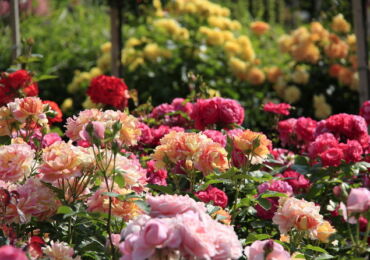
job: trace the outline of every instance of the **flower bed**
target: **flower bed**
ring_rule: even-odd
[[[319,122],[308,117],[288,118],[292,107],[287,104],[266,104],[262,110],[270,120],[271,128],[268,135],[242,127],[246,114],[238,101],[221,97],[184,99],[178,98],[150,109],[143,108],[127,113],[127,87],[121,79],[101,75],[92,81],[87,93],[93,99],[110,109],[88,109],[66,119],[63,137],[51,131],[53,123],[62,121],[62,113],[53,101],[42,101],[37,95],[37,85],[29,71],[20,70],[12,73],[3,73],[0,77],[2,106],[0,110],[0,170],[1,240],[0,259],[224,259],[343,259],[354,256],[364,259],[369,252],[370,208],[369,173],[369,101],[365,102],[359,114],[337,114]]]

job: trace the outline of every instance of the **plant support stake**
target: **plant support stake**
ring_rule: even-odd
[[[14,62],[21,54],[21,44],[20,35],[19,14],[19,0],[11,0],[10,3],[10,22],[12,34],[12,58]]]
[[[111,71],[113,76],[120,77],[122,72],[121,58],[122,42],[122,36],[121,32],[122,24],[122,0],[110,0],[110,8],[111,30],[111,45],[112,43],[111,52]]]
[[[355,32],[357,41],[356,40],[357,56],[358,61],[359,85],[359,95],[360,107],[363,102],[369,99],[369,84],[368,61],[367,31],[366,19],[367,9],[367,0],[352,0],[352,5],[354,21]]]

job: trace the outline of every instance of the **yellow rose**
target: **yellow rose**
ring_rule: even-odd
[[[284,100],[289,103],[293,103],[298,102],[301,96],[301,91],[295,86],[290,86],[284,90]]]

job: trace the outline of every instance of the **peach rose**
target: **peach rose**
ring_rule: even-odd
[[[235,148],[243,152],[251,155],[251,160],[252,164],[260,163],[266,158],[269,153],[269,146],[271,146],[271,142],[264,134],[256,132],[249,130],[245,130],[240,134],[233,137],[233,143]]]
[[[323,223],[319,225],[314,233],[315,233],[315,237],[319,240],[324,243],[328,243],[329,241],[330,236],[334,234],[337,231],[333,227],[328,221],[324,221]]]
[[[202,172],[205,176],[212,172],[216,170],[222,172],[223,172],[229,168],[227,154],[226,150],[218,143],[211,143],[209,144],[204,146],[199,150],[195,156],[195,160],[194,164],[196,168]]]
[[[313,232],[323,221],[323,217],[319,214],[320,206],[315,206],[314,202],[308,202],[304,200],[299,200],[290,196],[289,198],[280,198],[279,203],[279,207],[273,218],[273,223],[278,225],[281,233],[285,234],[293,227],[299,230]]]
[[[46,114],[44,113],[44,109],[45,109],[47,105],[43,104],[41,99],[37,97],[25,97],[27,98],[20,99],[18,98],[13,101],[15,102],[8,103],[8,107],[12,113],[15,119],[23,123],[30,118],[31,118],[32,122],[35,122],[41,125],[46,125],[48,122]]]
[[[34,158],[35,154],[34,152],[28,144],[13,144],[9,145],[0,146],[0,180],[5,181],[10,181],[14,182],[26,177],[31,173],[31,167],[34,162]]]
[[[270,28],[269,24],[261,21],[255,21],[257,22],[253,22],[250,24],[250,28],[254,34],[261,35],[265,34]]]
[[[61,178],[68,178],[80,175],[81,171],[80,166],[80,161],[73,147],[70,143],[66,143],[62,141],[58,141],[50,146],[43,149],[42,159],[42,163],[39,168],[39,172],[43,174],[42,179],[48,182],[53,182]]]

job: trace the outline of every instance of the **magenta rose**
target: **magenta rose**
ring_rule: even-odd
[[[3,245],[5,246],[0,247],[0,259],[5,260],[28,260],[27,256],[26,255],[21,249],[8,245]]]

